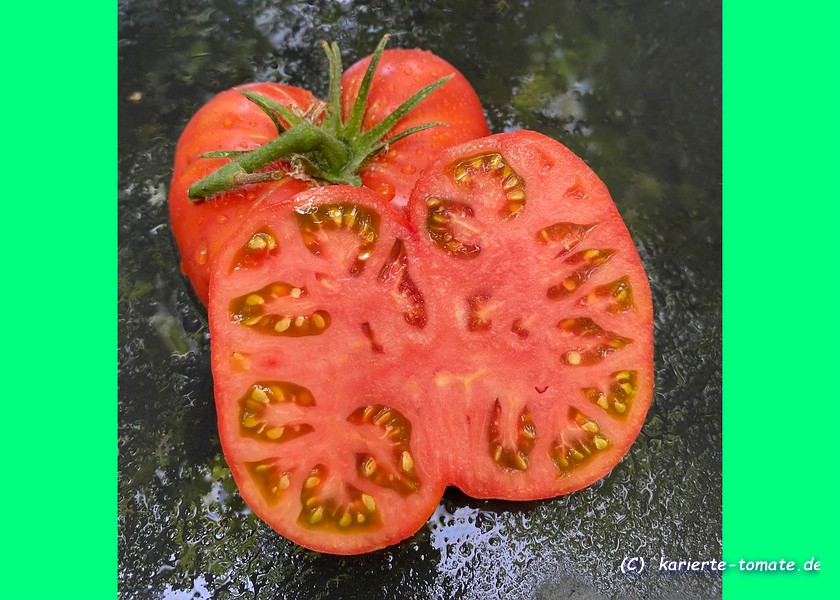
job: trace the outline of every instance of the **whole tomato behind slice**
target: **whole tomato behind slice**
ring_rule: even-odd
[[[417,263],[412,278],[426,299],[427,334],[437,342],[424,366],[435,383],[425,387],[424,403],[435,407],[441,439],[451,451],[439,457],[448,481],[476,498],[539,499],[575,491],[605,476],[623,457],[639,433],[652,398],[653,378],[652,306],[648,280],[632,240],[604,184],[584,162],[557,141],[535,132],[521,131],[482,138],[440,153],[417,183],[410,201],[410,221],[422,233],[406,247]]]
[[[171,227],[181,255],[181,271],[190,281],[199,299],[206,306],[210,273],[210,261],[228,235],[238,227],[245,215],[269,193],[291,196],[308,187],[304,182],[290,178],[268,183],[256,184],[221,193],[206,202],[196,203],[187,196],[190,186],[228,162],[228,158],[204,158],[202,154],[227,150],[242,151],[252,150],[277,136],[277,129],[260,108],[236,90],[227,90],[211,98],[189,121],[176,146],[174,169],[169,195],[169,208]],[[258,93],[302,114],[311,110],[318,100],[306,90],[276,83],[252,83],[238,88]]]
[[[489,130],[479,98],[467,79],[453,66],[431,52],[418,49],[390,49],[383,52],[370,88],[362,129],[368,130],[383,119],[414,93],[444,76],[453,76],[442,88],[428,97],[396,125],[394,133],[429,122],[444,122],[446,126],[435,127],[412,135],[395,143],[373,159],[361,173],[364,184],[400,208],[405,207],[417,177],[438,153],[457,144],[489,135]],[[367,57],[348,68],[342,77],[342,105],[345,116],[350,114],[371,57]]]
[[[269,192],[293,195],[309,186],[348,183],[368,186],[399,207],[405,205],[414,182],[430,159],[444,148],[488,133],[479,101],[468,82],[455,69],[429,52],[410,50],[383,50],[389,36],[385,36],[373,54],[341,76],[340,52],[335,44],[324,46],[330,64],[330,88],[327,102],[320,102],[305,90],[277,84],[253,84],[218,94],[190,120],[178,144],[170,196],[172,228],[181,253],[182,268],[202,303],[207,304],[210,262],[221,244],[243,216]],[[372,88],[360,83],[372,79]],[[434,119],[447,122],[447,128]]]

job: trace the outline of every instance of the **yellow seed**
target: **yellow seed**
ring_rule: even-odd
[[[613,406],[617,413],[624,413],[626,410],[626,404],[616,401]]]
[[[284,402],[286,399],[286,395],[282,388],[278,386],[270,386],[270,390],[275,401],[276,402]]]
[[[520,434],[521,436],[532,440],[536,438],[536,432],[532,424],[529,426],[525,426],[521,429]]]
[[[322,329],[327,325],[322,315],[318,313],[314,313],[311,319],[316,328]]]
[[[281,427],[275,427],[270,429],[266,431],[266,436],[270,439],[274,440],[278,439],[282,437],[284,432],[284,427],[280,426]]]
[[[620,371],[615,374],[615,380],[617,381],[630,380],[631,376],[631,372],[629,371]]]
[[[362,416],[362,421],[369,421],[371,417],[375,411],[377,407],[374,405],[368,405],[364,410]]]
[[[594,443],[595,445],[598,450],[602,450],[606,448],[609,444],[609,442],[604,438],[600,436],[596,436],[594,439]]]
[[[295,327],[299,328],[303,326],[306,320],[305,316],[300,315],[302,316],[297,316],[294,321],[294,323]]]
[[[503,160],[502,156],[499,154],[492,154],[486,157],[486,164],[488,168],[493,169],[499,168],[502,164]]]
[[[379,425],[383,424],[391,418],[391,410],[387,410],[381,414],[374,420],[374,424]]]
[[[261,422],[259,418],[255,415],[248,413],[247,412],[242,421],[242,425],[247,428],[252,428],[256,426]]]
[[[493,450],[493,453],[495,462],[499,463],[502,456],[503,450],[503,449],[501,445],[496,445]]]
[[[483,157],[478,157],[474,159],[473,159],[468,163],[469,167],[476,170],[481,168],[483,164]]]
[[[269,398],[265,391],[261,388],[255,387],[251,394],[251,398],[259,402],[264,403],[269,403]]]
[[[509,190],[513,188],[517,187],[521,185],[521,180],[514,174],[506,178],[503,182],[503,187],[505,190]]]
[[[595,422],[590,420],[583,423],[581,426],[583,429],[591,433],[598,433],[600,430],[598,426]]]
[[[251,294],[246,297],[245,303],[250,306],[252,306],[264,304],[265,301],[263,297],[258,294]]]
[[[629,394],[633,393],[634,389],[633,385],[629,383],[623,383],[619,386],[623,391],[629,395]]]
[[[280,478],[278,481],[278,487],[281,489],[287,489],[290,485],[290,479],[289,475],[284,473]]]
[[[247,326],[252,326],[256,324],[261,320],[262,316],[260,315],[255,315],[243,320],[243,324]]]
[[[260,464],[255,467],[255,471],[260,472],[266,471],[267,470],[271,468],[271,464]]]
[[[316,487],[320,484],[320,478],[315,475],[310,475],[306,480],[304,486],[305,488],[310,489]]]
[[[442,201],[438,198],[432,197],[426,199],[426,206],[429,208],[435,208],[440,206]]]
[[[350,526],[352,522],[352,518],[350,514],[345,512],[342,516],[338,522],[338,525],[343,528]]]
[[[460,163],[453,171],[453,178],[458,182],[465,182],[466,179],[468,179],[468,170],[466,166]],[[428,206],[428,200],[427,203]]]
[[[371,495],[362,493],[361,500],[369,512],[375,511],[376,507],[375,499]]]
[[[376,471],[377,467],[376,461],[373,457],[369,457],[362,463],[362,471],[365,476],[369,477]]]
[[[607,398],[606,397],[603,393],[601,393],[598,398],[596,402],[599,406],[606,410],[609,407]]]
[[[250,239],[247,244],[247,248],[250,250],[261,250],[265,249],[268,245],[265,235],[260,233],[255,233]]]
[[[355,223],[357,214],[355,209],[350,212],[344,215],[343,224],[345,227],[352,228]]]
[[[358,513],[356,517],[357,522],[360,523],[360,524],[365,522],[366,518],[364,514],[362,513]]]
[[[566,356],[566,360],[568,364],[573,365],[579,365],[582,360],[582,356],[580,352],[574,351],[570,351]]]
[[[559,462],[562,467],[568,467],[569,463],[566,457],[560,454],[559,453],[556,457],[557,462]]]
[[[570,452],[571,456],[578,461],[579,461],[585,458],[585,457],[579,450],[575,449],[571,449]]]
[[[290,290],[289,295],[293,297],[294,298],[299,298],[302,294],[303,290],[300,288],[295,287]]]
[[[314,525],[319,522],[323,518],[323,514],[324,510],[322,506],[317,507],[311,514],[309,518],[309,523]]]
[[[544,229],[539,230],[537,236],[544,241],[549,241],[550,239],[550,235],[547,229],[543,228]]]
[[[413,469],[414,465],[414,461],[412,457],[408,451],[403,451],[400,457],[400,464],[403,471],[409,472]]]
[[[507,192],[506,197],[509,201],[515,201],[520,200],[524,201],[525,197],[525,191],[521,188],[517,188]]]
[[[274,328],[277,333],[282,333],[289,329],[291,322],[291,317],[283,317],[275,324]]]
[[[522,453],[517,453],[515,456],[516,466],[521,470],[527,470],[528,465],[526,457]]]
[[[567,290],[571,291],[575,289],[577,285],[576,281],[572,278],[566,278],[562,283],[563,287]]]

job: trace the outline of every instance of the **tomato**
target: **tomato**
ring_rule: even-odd
[[[408,248],[417,264],[411,278],[426,297],[427,332],[435,341],[435,350],[424,363],[428,383],[424,402],[445,418],[437,425],[450,439],[446,447],[456,448],[446,480],[471,496],[483,498],[536,499],[572,492],[601,479],[625,455],[641,428],[652,397],[653,381],[652,306],[649,285],[635,246],[604,184],[580,158],[556,141],[536,132],[520,131],[479,139],[440,154],[419,180],[410,200],[410,221],[424,233]]]
[[[203,305],[207,303],[210,264],[223,240],[237,227],[242,217],[268,193],[291,195],[313,185],[359,180],[399,206],[404,206],[420,171],[443,148],[489,133],[479,100],[466,79],[447,63],[428,52],[416,50],[383,50],[387,36],[374,53],[347,71],[342,92],[336,87],[330,89],[330,98],[335,97],[335,106],[318,100],[308,91],[290,86],[268,83],[251,84],[217,94],[191,118],[178,143],[169,200],[172,229],[181,254],[181,267]],[[205,153],[259,151],[281,140],[292,140],[282,156],[273,156],[247,169],[248,174],[274,170],[281,174],[294,171],[295,178],[285,177],[266,183],[233,184],[225,180],[204,198],[196,188],[241,158],[234,156],[207,158]],[[247,91],[286,107],[301,121],[325,138],[314,149],[296,124],[273,108],[263,108],[239,92]],[[417,93],[427,94],[419,106],[372,139],[368,133]],[[374,57],[381,58],[368,96],[359,86]],[[447,120],[448,127],[439,126],[398,137],[406,130],[425,126],[436,119]],[[341,71],[337,48],[326,47],[332,68]],[[353,107],[358,97],[361,102],[358,123],[353,120]],[[380,153],[383,135],[396,140]],[[451,75],[450,79],[434,90],[434,82]],[[330,119],[330,111],[341,113],[342,121]],[[286,130],[280,135],[274,119]]]
[[[426,522],[448,484],[476,497],[518,500],[547,498],[575,491],[603,477],[626,454],[642,425],[653,394],[652,311],[649,286],[636,249],[605,186],[583,162],[557,141],[525,131],[487,137],[444,151],[426,168],[409,201],[408,221],[364,187],[334,186],[304,192],[292,198],[268,196],[221,249],[212,272],[209,309],[213,374],[222,447],[244,500],[274,529],[303,546],[325,552],[351,555],[383,547],[412,535]]]
[[[215,263],[210,290],[211,353],[220,436],[224,453],[242,495],[254,512],[278,531],[302,545],[325,552],[353,554],[390,544],[420,529],[436,505],[446,485],[433,457],[435,430],[423,427],[425,407],[412,396],[396,397],[404,371],[393,365],[417,362],[411,352],[424,345],[423,331],[407,324],[424,318],[415,308],[423,303],[409,277],[402,244],[412,235],[403,217],[367,188],[328,186],[302,193],[292,200],[269,201],[249,216],[246,226],[227,241]],[[416,345],[405,343],[414,334]]]
[[[391,49],[383,52],[368,95],[368,106],[364,116],[363,129],[368,130],[383,119],[419,89],[445,76],[453,75],[443,88],[432,94],[398,123],[394,133],[429,122],[445,122],[446,126],[436,127],[410,136],[396,143],[385,152],[376,156],[361,173],[364,184],[390,201],[398,208],[405,207],[417,178],[435,156],[443,150],[467,141],[489,135],[489,130],[479,98],[467,79],[450,64],[429,51],[417,49]],[[349,115],[371,57],[367,57],[348,68],[342,78],[342,102],[344,115]]]
[[[278,135],[276,128],[259,107],[236,90],[227,90],[215,96],[192,117],[181,136],[176,147],[174,170],[169,193],[169,206],[171,227],[181,255],[181,270],[190,281],[202,304],[207,304],[210,272],[209,263],[226,237],[237,228],[250,207],[260,202],[269,192],[293,195],[308,187],[304,182],[290,178],[236,189],[217,196],[210,202],[193,203],[188,196],[189,187],[227,162],[225,158],[202,158],[202,154],[224,150],[252,150]],[[306,111],[314,106],[316,98],[306,90],[276,83],[252,83],[239,88],[259,93],[284,105]]]

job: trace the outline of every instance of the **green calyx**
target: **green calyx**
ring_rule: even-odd
[[[245,90],[238,91],[260,108],[274,122],[279,136],[252,151],[221,151],[204,154],[205,158],[231,158],[229,162],[189,188],[188,194],[191,202],[199,202],[220,193],[248,184],[278,180],[291,175],[328,183],[361,186],[359,171],[377,154],[393,143],[407,136],[446,123],[432,122],[409,128],[385,139],[399,121],[434,91],[448,81],[451,76],[443,78],[419,90],[385,118],[367,131],[362,133],[362,125],[369,92],[374,74],[389,38],[386,34],[377,46],[365,73],[352,109],[346,119],[342,118],[341,95],[342,68],[339,48],[336,43],[322,43],[329,62],[329,90],[320,125],[314,123],[321,114],[302,116],[264,96]],[[277,160],[288,162],[292,167],[292,172],[260,170]]]

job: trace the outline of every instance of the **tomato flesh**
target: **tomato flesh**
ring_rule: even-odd
[[[213,369],[223,450],[243,496],[256,513],[280,533],[308,548],[352,555],[389,545],[416,533],[433,511],[447,485],[455,485],[474,497],[522,500],[545,498],[575,491],[603,477],[626,453],[642,426],[652,395],[652,313],[648,283],[634,245],[604,185],[584,163],[556,141],[527,131],[478,139],[440,154],[427,168],[412,193],[407,220],[367,189],[336,186],[307,191],[292,198],[269,196],[222,248],[213,266],[210,311]]]

